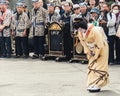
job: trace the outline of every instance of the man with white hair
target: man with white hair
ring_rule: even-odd
[[[34,54],[32,57],[34,59],[39,58],[39,56],[43,56],[44,54],[44,47],[45,39],[44,41],[45,37],[44,34],[45,36],[44,30],[45,32],[44,28],[45,30],[45,25],[47,22],[48,12],[42,7],[43,5],[43,1],[41,0],[32,0],[33,5],[33,9],[32,9],[30,18],[31,22],[31,24],[30,35],[28,36],[33,37]]]

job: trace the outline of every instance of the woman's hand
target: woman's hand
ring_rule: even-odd
[[[80,38],[84,37],[83,36],[82,32],[78,29],[78,37]]]
[[[87,51],[87,55],[86,53],[87,56],[88,61],[92,56],[92,54],[90,50],[88,53]]]

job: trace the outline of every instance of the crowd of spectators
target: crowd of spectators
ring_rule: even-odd
[[[46,42],[46,34],[48,33],[47,26],[53,22],[57,22],[62,25],[64,25],[64,40],[65,44],[64,46],[66,57],[69,61],[71,57],[72,58],[73,42],[73,35],[74,31],[75,31],[73,26],[74,20],[75,18],[80,17],[85,18],[86,22],[91,23],[95,26],[100,26],[103,28],[108,40],[109,48],[109,64],[113,64],[115,63],[120,64],[120,37],[116,35],[120,25],[120,4],[119,0],[115,0],[114,2],[108,2],[104,0],[98,0],[98,2],[95,1],[97,0],[82,0],[82,2],[76,4],[66,1],[61,2],[61,5],[56,5],[53,0],[48,4],[44,4],[42,0],[32,0],[33,4],[33,9],[34,10],[36,15],[37,10],[41,7],[43,7],[44,8],[40,10],[43,10],[42,15],[38,15],[42,17],[46,17],[44,21],[44,33],[42,36],[43,39],[38,39],[36,38],[37,36],[41,38],[41,35],[38,35],[32,34],[34,36],[31,36],[31,28],[33,33],[37,32],[33,32],[36,29],[33,28],[39,25],[39,24],[34,25],[35,19],[31,11],[33,11],[32,10],[27,10],[27,6],[25,4],[24,0],[19,0],[16,6],[16,12],[12,12],[8,7],[8,3],[2,2],[7,0],[2,0],[0,4],[0,57],[5,58],[11,58],[11,54],[15,53],[15,57],[19,58],[23,57],[24,58],[28,58],[29,56],[30,50],[28,41],[32,38],[34,43],[33,42],[34,55],[31,57],[34,59],[41,57],[39,56],[44,56],[45,52],[45,50],[40,48],[44,46],[39,46],[37,48],[37,45],[42,44],[44,45]],[[19,17],[18,13],[17,15],[15,14],[20,12],[19,11],[27,14],[28,18],[26,17],[23,19],[27,18],[27,24],[29,20],[29,23],[25,29],[25,31],[24,36],[18,35],[13,31],[17,29],[18,25],[14,25],[15,19],[16,21],[15,15]],[[15,40],[15,50],[13,51],[12,52],[13,46],[12,46],[13,37]],[[7,31],[4,36],[4,34],[3,34],[5,30],[9,29],[7,28],[11,29],[8,31],[10,32],[9,37]],[[7,16],[6,13],[8,14],[12,14],[8,16],[10,17],[4,17]],[[5,18],[9,18],[9,20],[5,20]],[[22,10],[18,9],[22,7]],[[9,25],[7,21],[10,21]],[[41,17],[36,17],[36,18],[40,18]],[[41,53],[40,49],[41,50],[43,51]],[[7,10],[7,12],[5,11],[3,10]],[[41,27],[42,23],[40,23]],[[43,32],[43,29],[39,29],[42,30]],[[35,42],[40,41],[37,43]],[[21,38],[16,38],[19,37]]]

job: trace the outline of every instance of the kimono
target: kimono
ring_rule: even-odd
[[[108,76],[109,78],[108,69],[108,45],[106,37],[104,31],[103,32],[99,29],[101,28],[96,27],[93,25],[89,25],[88,29],[87,29],[86,33],[79,32],[79,37],[80,41],[84,48],[84,53],[87,54],[87,57],[89,61],[88,66],[87,86],[89,87],[90,86],[96,86],[100,88],[105,86],[109,81]],[[88,54],[89,53],[91,54]]]

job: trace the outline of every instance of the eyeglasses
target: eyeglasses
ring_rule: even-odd
[[[98,2],[101,3],[105,3],[103,2]]]
[[[75,8],[72,10],[77,10],[81,8]]]

